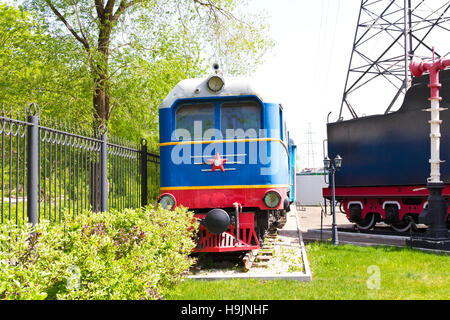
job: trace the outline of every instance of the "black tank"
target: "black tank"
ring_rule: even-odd
[[[430,127],[429,123],[430,113],[422,110],[430,108],[429,76],[428,74],[421,77],[413,79],[412,85],[406,94],[402,105],[398,111],[388,114],[370,116],[327,124],[328,148],[329,158],[333,159],[338,153],[343,159],[342,168],[336,174],[336,186],[341,187],[414,185],[425,185],[430,174]],[[447,161],[440,164],[441,179],[445,184],[450,183],[450,110],[440,111],[441,127],[441,136],[440,159]],[[440,106],[446,108],[450,108],[450,70],[444,70],[440,72],[441,93],[442,100]]]

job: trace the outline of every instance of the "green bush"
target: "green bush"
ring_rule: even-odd
[[[127,209],[121,212],[111,210],[105,213],[94,213],[87,211],[74,218],[64,214],[64,223],[41,222],[36,226],[34,235],[30,237],[31,229],[30,225],[17,226],[12,222],[6,222],[1,226],[0,243],[0,299],[162,299],[166,294],[170,293],[183,278],[186,271],[193,262],[189,255],[195,245],[193,239],[193,214],[184,208],[168,211],[161,208],[146,207],[145,209]]]

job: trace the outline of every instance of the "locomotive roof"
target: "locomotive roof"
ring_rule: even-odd
[[[231,96],[254,95],[258,96],[263,102],[262,90],[257,88],[256,89],[255,81],[248,78],[222,77],[224,81],[224,87],[220,92],[216,93],[210,91],[207,87],[207,81],[209,77],[204,78],[186,79],[181,81],[172,89],[159,106],[159,108],[170,108],[176,100],[180,99],[191,98],[217,97],[224,96]]]

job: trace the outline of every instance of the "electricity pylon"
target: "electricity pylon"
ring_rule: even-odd
[[[450,36],[450,1],[400,0],[362,0],[361,3],[345,85],[340,108],[338,121],[343,119],[344,105],[354,119],[359,117],[355,109],[359,104],[376,103],[382,106],[385,114],[393,111],[401,102],[403,97],[411,82],[411,77],[408,67],[413,56],[427,58],[431,58],[434,46],[442,51],[434,52],[437,59],[446,55],[450,52],[450,42],[441,40]]]

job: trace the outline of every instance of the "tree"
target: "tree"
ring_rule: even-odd
[[[176,74],[185,76],[201,74],[205,69],[205,58],[215,56],[231,74],[248,73],[273,43],[265,37],[266,25],[261,17],[245,15],[237,16],[240,2],[236,0],[182,0],[178,1],[162,0],[108,0],[105,4],[104,0],[28,0],[27,8],[39,10],[49,25],[49,34],[62,36],[61,27],[77,41],[81,51],[76,59],[80,65],[88,66],[92,87],[92,102],[95,129],[100,123],[108,124],[112,115],[112,111],[123,105],[125,91],[130,82],[139,83],[144,74],[139,74],[140,71],[159,70],[158,65],[169,65],[173,68],[177,67],[173,62],[181,62],[182,70]],[[171,68],[163,75],[162,81],[170,77]]]
[[[26,12],[8,6],[4,4],[0,4],[0,97],[2,102],[7,103],[11,102],[11,93],[18,91],[25,91],[27,82],[25,78],[32,76],[39,67],[40,62],[36,58],[34,49],[33,51],[30,43],[38,43],[42,42],[42,38],[37,31],[39,31],[40,26],[34,22]],[[30,54],[29,59],[23,59],[25,52]]]
[[[86,76],[86,67],[78,60],[72,58],[75,49],[74,42],[70,37],[51,37],[44,22],[35,15],[31,14],[22,8],[18,8],[0,4],[0,102],[8,110],[11,105],[15,111],[18,106],[22,108],[32,102],[36,102],[41,108],[40,112],[42,120],[50,116],[66,120],[75,120],[79,123],[88,123],[92,117],[92,112],[87,99],[90,86],[90,78]]]

